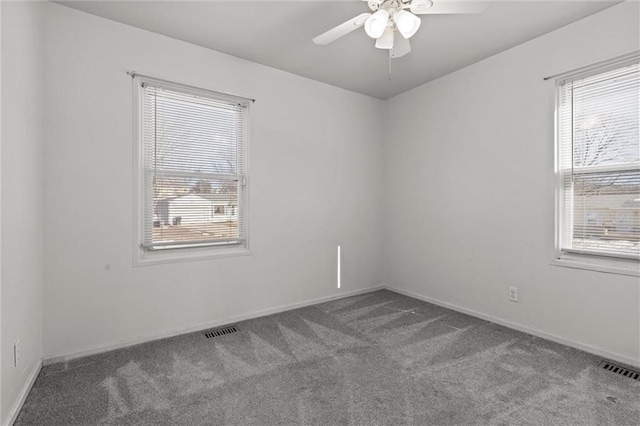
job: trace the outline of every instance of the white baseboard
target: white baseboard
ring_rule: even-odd
[[[435,299],[412,292],[388,286],[384,286],[385,289],[443,307],[449,309],[466,314],[516,330],[538,337],[590,353],[607,359],[625,364],[632,367],[640,368],[640,361],[586,344],[567,339],[560,336],[549,333],[506,320],[489,315],[446,302]]]
[[[14,404],[9,413],[8,421],[7,425],[10,426],[14,424],[25,402],[27,397],[41,370],[43,364],[41,360],[37,360],[32,368],[27,380],[24,385],[22,389],[20,390],[19,397]]]
[[[46,366],[75,359],[107,352],[152,341],[200,331],[233,323],[261,317],[308,306],[316,304],[348,297],[364,294],[383,289],[383,285],[375,287],[345,292],[341,292],[337,294],[259,311],[257,311],[238,316],[200,324],[184,328],[167,330],[162,332],[95,346],[76,351],[70,353],[54,355],[46,355],[43,359],[42,365]]]
[[[632,367],[640,368],[640,361],[628,357],[549,333],[496,317],[412,292],[385,285],[370,288],[341,293],[250,313],[238,316],[184,328],[169,330],[162,332],[96,346],[65,354],[45,356],[42,362],[44,366],[106,352],[152,341],[189,333],[196,332],[233,323],[261,317],[329,301],[385,289],[459,312],[466,314],[538,337],[581,350],[614,361],[620,362]]]

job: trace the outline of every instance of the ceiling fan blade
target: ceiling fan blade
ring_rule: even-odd
[[[432,2],[428,0],[413,0],[410,7],[411,12],[418,15],[421,14],[472,14],[484,12],[489,6],[490,2],[470,0],[472,1],[441,0]]]
[[[347,34],[363,26],[366,20],[372,13],[363,13],[329,30],[324,33],[319,35],[313,39],[313,43],[320,45],[326,45]]]
[[[394,44],[392,48],[389,53],[391,58],[398,58],[408,54],[411,50],[409,39],[405,39],[402,35],[397,37],[395,37]]]

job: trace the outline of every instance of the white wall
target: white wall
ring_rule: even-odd
[[[2,2],[1,31],[2,70],[1,77],[2,81],[1,176],[1,265],[1,339],[2,366],[0,424],[6,424],[13,415],[33,376],[38,370],[42,353],[42,197],[42,62],[41,5],[37,3]],[[13,364],[13,344],[20,339],[20,362],[16,368]]]
[[[2,90],[2,56],[2,9],[3,11],[2,2],[0,2],[0,242],[2,241],[2,169]],[[4,407],[2,387],[2,376],[3,366],[2,362],[3,358],[4,346],[2,338],[2,293],[2,244],[0,243],[0,425],[5,422]]]
[[[44,121],[45,146],[44,251],[45,288],[44,303],[44,359],[79,353],[172,331],[213,323],[280,307],[382,285],[381,241],[382,207],[379,199],[382,171],[381,121],[384,102],[233,57],[49,3],[46,7]],[[240,94],[257,99],[251,114],[252,136],[250,143],[250,234],[252,255],[133,268],[133,262],[132,85],[128,69],[210,89]],[[335,289],[336,244],[343,245],[343,289]]]
[[[631,363],[640,364],[639,278],[554,266],[550,264],[553,235],[554,83],[542,77],[611,58],[640,48],[638,2],[619,5],[502,53],[389,100],[387,106],[389,118],[386,146],[386,171],[387,205],[394,210],[387,214],[385,245],[385,281],[390,286],[545,335],[556,336],[559,340]],[[519,286],[520,303],[507,302],[507,286]]]

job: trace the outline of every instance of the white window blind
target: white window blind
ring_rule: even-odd
[[[228,245],[242,245],[246,240],[245,211],[245,149],[246,145],[248,100],[172,84],[141,79],[141,155],[140,177],[141,247],[147,251],[153,250]]]
[[[558,82],[558,156],[558,166],[560,191],[559,238],[561,252],[578,253],[636,259],[640,258],[640,163],[639,118],[640,68],[636,59],[612,68],[608,67],[595,74],[580,78],[568,78]]]

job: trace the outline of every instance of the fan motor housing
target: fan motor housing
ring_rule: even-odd
[[[373,11],[377,11],[379,8],[382,2],[381,0],[368,0],[368,7]]]
[[[430,8],[433,4],[431,0],[367,0],[368,6],[372,12],[374,12],[380,9],[386,9],[390,11],[396,11],[408,8],[413,5],[420,9],[426,9]]]

